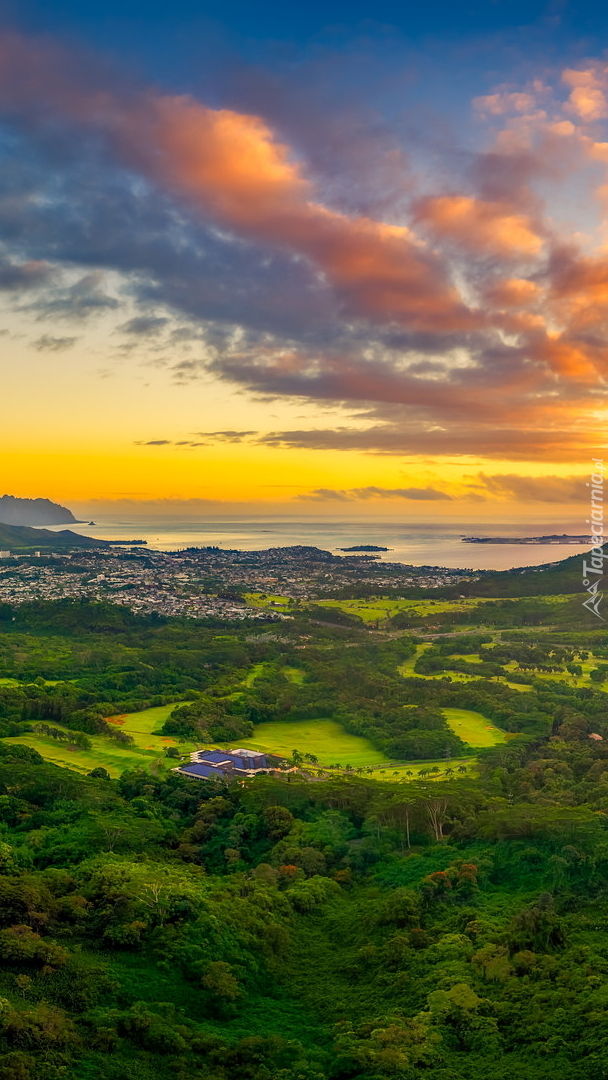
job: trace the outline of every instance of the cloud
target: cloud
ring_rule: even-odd
[[[118,326],[117,331],[127,334],[131,334],[139,336],[156,336],[168,326],[170,320],[166,317],[147,315],[137,316]]]
[[[74,336],[70,337],[56,337],[46,334],[33,341],[34,348],[38,351],[42,351],[61,352],[72,347],[78,339]]]
[[[276,104],[277,125],[259,112],[213,107],[188,95],[174,95],[104,71],[88,58],[16,34],[0,37],[0,107],[10,124],[16,167],[0,170],[0,226],[11,250],[0,266],[0,289],[30,289],[22,307],[40,320],[80,320],[98,313],[109,315],[128,340],[117,347],[126,355],[148,336],[169,342],[166,362],[177,382],[219,377],[259,399],[298,399],[342,408],[340,423],[312,431],[210,432],[176,442],[149,439],[149,444],[190,447],[214,440],[410,456],[448,453],[475,458],[581,461],[597,443],[608,370],[604,343],[608,329],[608,282],[605,252],[559,228],[545,204],[549,180],[558,186],[557,208],[589,177],[577,169],[604,170],[608,149],[587,132],[592,113],[574,90],[606,90],[599,64],[566,76],[560,93],[535,83],[523,89],[500,87],[476,103],[492,127],[489,145],[476,154],[449,146],[434,175],[425,167],[417,177],[386,126],[378,136],[388,183],[375,200],[358,191],[355,165],[363,154],[328,116],[324,154],[343,161],[331,169],[349,191],[322,175],[322,153],[314,157],[312,130],[299,142],[305,119]],[[348,128],[356,145],[360,128],[374,144],[373,123],[354,118]]]
[[[417,218],[437,235],[454,241],[472,251],[485,250],[507,257],[529,258],[537,256],[543,247],[544,239],[537,231],[537,227],[527,215],[515,212],[509,206],[477,199],[466,195],[455,194],[430,198],[420,201],[417,207]]]
[[[549,475],[532,477],[513,474],[505,474],[487,475],[481,472],[478,477],[478,482],[473,485],[474,489],[482,489],[492,496],[522,502],[531,501],[545,503],[575,503],[586,505],[589,501],[589,494],[585,485],[588,478],[576,475],[564,477]]]
[[[28,262],[20,263],[6,259],[0,257],[0,290],[19,292],[36,288],[48,280],[53,275],[53,270],[46,262],[33,260]]]
[[[21,112],[32,122],[44,98],[46,116],[52,109],[65,120],[101,134],[125,165],[133,167],[205,216],[251,240],[284,249],[311,261],[325,277],[345,309],[357,317],[421,328],[442,324],[446,330],[472,328],[478,321],[450,283],[440,261],[417,243],[406,226],[342,214],[319,203],[313,186],[295,160],[290,147],[280,142],[261,117],[208,107],[189,96],[163,95],[149,89],[124,94],[92,86],[57,48],[7,33],[0,42],[0,104]]]
[[[197,440],[185,439],[180,440],[158,439],[137,441],[134,445],[147,446],[169,445],[179,447],[185,446],[192,447],[207,446],[214,442],[227,443],[240,443],[248,440],[252,436],[258,436],[259,433],[255,431],[240,431],[222,430],[224,431],[206,432],[199,432]]]
[[[587,70],[566,69],[562,74],[562,81],[572,88],[567,107],[569,111],[585,122],[592,122],[608,117],[608,103],[605,96],[606,80],[606,72],[596,67]]]
[[[26,310],[35,314],[38,320],[51,319],[63,319],[71,321],[83,321],[100,312],[117,310],[121,302],[104,291],[105,274],[98,272],[89,272],[70,286],[57,286],[42,293],[27,306]]]
[[[444,492],[429,486],[422,488],[413,487],[407,488],[385,488],[374,486],[344,490],[337,490],[321,488],[297,497],[304,501],[335,501],[344,502],[356,500],[391,499],[402,499],[414,501],[451,501],[452,496]]]
[[[520,113],[529,113],[535,109],[537,100],[535,95],[525,92],[511,92],[504,90],[490,95],[480,96],[473,99],[473,107],[483,114],[498,116],[513,112]]]
[[[239,443],[247,440],[252,436],[257,435],[257,432],[251,430],[247,431],[242,431],[222,430],[224,431],[204,432],[197,433],[200,438],[213,442],[218,442]]]
[[[520,427],[497,426],[463,420],[451,425],[448,430],[421,430],[412,423],[410,431],[402,425],[388,424],[375,425],[367,428],[348,428],[301,430],[274,432],[259,437],[261,444],[280,448],[355,451],[383,455],[408,457],[454,455],[476,459],[486,458],[503,460],[577,462],[589,459],[598,448],[596,433],[567,427],[547,429],[524,430]]]
[[[512,473],[491,475],[481,472],[471,479],[456,484],[451,494],[430,485],[424,487],[390,488],[375,486],[346,489],[319,488],[296,497],[299,501],[312,502],[324,502],[328,501],[351,502],[381,499],[402,499],[414,501],[467,501],[484,502],[488,499],[520,503],[525,502],[556,504],[587,504],[589,496],[585,476],[572,475],[565,477],[549,475],[531,477]]]

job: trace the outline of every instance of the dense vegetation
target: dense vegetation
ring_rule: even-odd
[[[433,635],[330,622],[304,610],[271,629],[138,618],[125,609],[87,603],[36,604],[0,611],[0,736],[0,813],[0,1080],[195,1080],[522,1080],[599,1080],[607,1076],[608,964],[608,652],[605,633],[563,616],[570,603],[546,602],[540,627],[530,630],[531,600],[487,600],[461,622],[456,607],[436,614]],[[129,737],[107,717],[177,702],[164,727],[178,740],[239,741],[257,726],[330,718],[395,759],[415,760],[472,752],[451,730],[444,710],[472,710],[507,733],[505,744],[477,752],[476,776],[454,768],[449,779],[388,781],[350,775],[311,781],[305,771],[230,783],[192,780],[171,771],[172,759],[126,770],[114,781],[101,766],[85,776],[52,765],[18,739],[32,734],[86,749],[102,735],[128,750]]]
[[[603,746],[559,735],[547,743],[524,738],[482,754],[480,782],[393,785],[355,779],[319,784],[262,779],[243,789],[128,771],[119,781],[83,779],[45,764],[31,751],[14,746],[0,759],[0,811],[3,823],[0,893],[2,1077],[146,1079],[158,1076],[306,1080],[429,1076],[433,1080],[563,1077],[590,1080],[606,1075],[604,1026],[608,1017],[608,946],[604,930],[608,912],[608,754]]]

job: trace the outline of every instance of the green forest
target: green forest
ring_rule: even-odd
[[[526,578],[519,597],[513,580],[501,595],[463,606],[448,598],[431,615],[397,613],[381,627],[314,605],[279,623],[198,621],[135,616],[125,608],[84,601],[40,602],[0,610],[0,1080],[193,1080],[422,1080],[600,1080],[608,1075],[608,727],[608,639],[581,616],[581,597],[547,593],[535,601]],[[174,771],[195,747],[254,745],[260,731],[272,751],[273,724],[277,730],[276,770],[251,779],[194,779]],[[321,758],[314,740],[318,729],[360,739],[374,759],[369,767]],[[282,753],[291,726],[311,739]]]

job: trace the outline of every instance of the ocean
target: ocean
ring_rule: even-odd
[[[389,551],[378,553],[383,561],[435,566],[498,570],[555,562],[587,549],[589,545],[479,545],[462,543],[462,535],[499,536],[531,536],[565,532],[579,534],[583,531],[570,523],[528,526],[499,523],[490,528],[477,526],[457,529],[452,525],[421,525],[374,519],[341,521],[304,518],[243,519],[231,518],[199,519],[188,521],[171,518],[134,518],[130,520],[98,517],[94,525],[73,525],[74,530],[95,538],[124,540],[145,539],[149,548],[161,550],[177,550],[193,546],[217,546],[227,549],[253,550],[302,544],[315,546],[339,555],[341,548],[359,544],[370,544],[388,547]]]

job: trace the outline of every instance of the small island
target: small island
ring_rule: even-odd
[[[119,539],[117,540],[110,540],[106,542],[113,546],[118,545],[125,545],[129,546],[138,545],[146,545],[148,540],[142,539],[133,539],[131,540]]]
[[[507,537],[479,537],[471,536],[461,537],[462,542],[466,543],[489,544],[541,545],[566,545],[570,544],[587,545],[592,543],[590,536],[586,535],[553,534],[536,537],[521,537],[517,538]]]
[[[372,545],[366,545],[355,545],[336,549],[343,552],[385,552],[391,550],[387,547]]]

